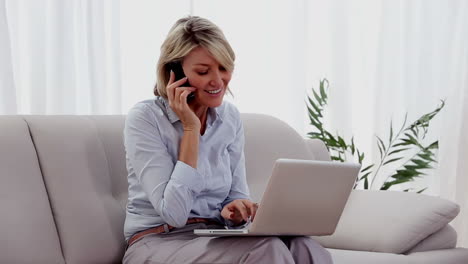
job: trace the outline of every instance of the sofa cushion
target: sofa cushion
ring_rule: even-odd
[[[31,134],[36,146],[39,159],[52,206],[66,262],[70,264],[77,263],[120,263],[124,252],[124,246],[123,227],[125,215],[122,199],[125,199],[125,195],[121,195],[118,189],[123,187],[121,181],[126,179],[126,174],[122,175],[115,168],[115,160],[109,163],[102,137],[105,130],[97,128],[95,124],[96,120],[88,117],[72,116],[27,116],[26,119],[30,127]],[[116,139],[119,146],[123,146],[121,126],[124,120],[118,118],[113,121],[120,123],[113,126],[116,130],[106,140]],[[125,163],[125,159],[117,153],[119,163]],[[118,182],[113,181],[118,178]]]
[[[457,248],[455,249],[448,249],[414,253],[410,255],[405,255],[386,253],[368,252],[347,250],[335,249],[328,249],[331,254],[335,264],[393,264],[397,263],[412,264],[463,264],[467,263],[468,249],[462,248]]]
[[[30,136],[27,124],[22,117],[0,116],[0,182],[0,208],[2,209],[0,231],[0,263],[64,263],[59,240],[42,175],[34,146]]]
[[[404,254],[409,254],[417,252],[422,252],[434,250],[445,249],[451,249],[456,247],[457,239],[457,233],[451,225],[447,225],[440,230],[432,234],[420,242]]]
[[[455,248],[453,249],[449,249],[433,250],[425,252],[418,252],[407,255],[408,262],[405,263],[414,264],[464,264],[468,263],[468,249],[464,248]]]
[[[459,213],[459,206],[450,201],[421,194],[389,191],[362,191],[354,190],[351,194],[334,234],[330,236],[316,238],[325,247],[366,251],[396,253],[400,254],[406,252],[428,236],[446,226]]]
[[[388,264],[403,263],[407,263],[407,257],[403,255],[387,253],[368,252],[348,250],[334,249],[327,249],[331,254],[333,261],[333,263],[338,264]]]

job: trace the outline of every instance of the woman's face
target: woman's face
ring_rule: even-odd
[[[206,49],[202,47],[197,47],[190,52],[184,59],[182,65],[185,74],[188,78],[189,83],[192,87],[196,88],[194,101],[201,105],[209,107],[216,107],[222,105],[223,98],[232,75],[232,72],[228,71],[218,63]]]

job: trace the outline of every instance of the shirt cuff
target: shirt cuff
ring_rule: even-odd
[[[172,174],[172,179],[178,183],[186,186],[196,194],[199,194],[203,190],[205,186],[205,182],[203,177],[196,169],[185,163],[181,161],[177,161]]]

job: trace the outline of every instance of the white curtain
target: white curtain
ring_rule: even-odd
[[[442,1],[434,0],[391,1],[387,0],[286,0],[232,1],[198,0],[157,1],[149,0],[130,1],[94,0],[0,0],[0,114],[124,114],[136,102],[151,97],[155,78],[155,68],[160,46],[171,25],[179,18],[189,14],[202,16],[210,19],[221,27],[237,53],[236,68],[231,85],[235,97],[227,99],[234,102],[242,112],[253,112],[269,114],[284,120],[302,134],[310,131],[305,106],[305,96],[312,86],[316,88],[321,77],[330,81],[330,99],[325,121],[330,131],[336,131],[348,139],[354,136],[356,142],[368,157],[369,162],[377,160],[378,154],[374,134],[387,138],[391,120],[396,125],[401,124],[406,111],[410,121],[434,109],[442,99],[446,99],[446,108],[431,122],[429,139],[440,139],[439,167],[430,174],[411,184],[415,188],[430,187],[425,193],[450,199],[461,205],[462,212],[453,223],[459,233],[459,246],[468,246],[468,140],[464,136],[468,131],[468,2],[463,0]]]
[[[10,41],[10,34],[8,30],[8,22],[6,18],[6,13],[4,0],[0,0],[0,67],[0,113],[4,113],[11,114],[16,113],[16,94],[15,87],[13,79],[13,74],[11,54]]]
[[[121,112],[120,58],[119,37],[119,6],[112,0],[91,1],[73,0],[64,1],[54,0],[1,0],[0,27],[2,39],[2,57],[7,59],[0,62],[2,69],[2,87],[0,87],[1,99],[3,113],[34,114],[107,114]]]

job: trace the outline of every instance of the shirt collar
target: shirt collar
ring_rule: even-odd
[[[176,113],[173,110],[169,105],[169,104],[168,100],[160,96],[158,98],[160,99],[163,104],[169,120],[172,124],[180,120]],[[219,107],[213,108],[209,107],[211,108],[208,108],[207,119],[207,124],[211,126],[218,118],[222,123],[222,118],[220,114]]]

